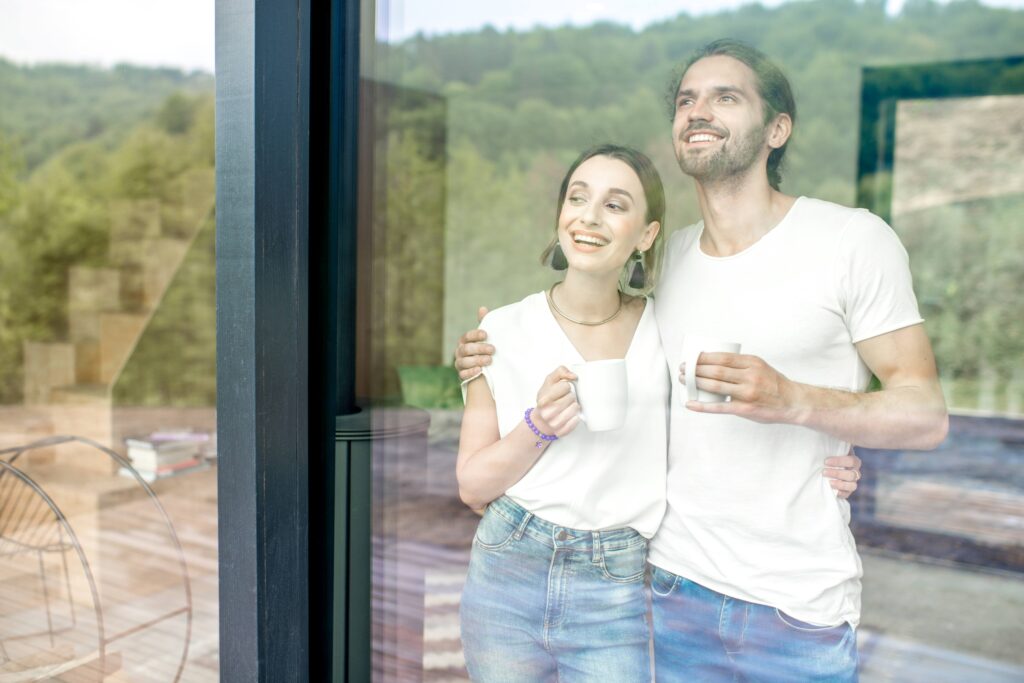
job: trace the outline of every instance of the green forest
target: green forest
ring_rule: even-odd
[[[887,15],[882,0],[811,0],[767,8],[757,5],[698,17],[683,14],[640,31],[612,23],[522,31],[486,29],[472,32],[410,39],[378,47],[364,70],[379,80],[435,95],[444,107],[423,124],[409,125],[408,112],[381,112],[384,128],[377,164],[388,171],[386,220],[438,223],[439,240],[410,240],[408,254],[388,240],[388,262],[407,271],[406,279],[437,283],[443,306],[441,342],[432,315],[417,342],[416,324],[402,328],[402,344],[429,347],[415,362],[446,363],[459,333],[475,325],[476,307],[508,304],[548,284],[553,276],[536,262],[552,228],[558,182],[568,162],[584,147],[608,140],[637,146],[652,156],[663,176],[669,198],[669,229],[685,225],[697,219],[692,188],[676,167],[670,146],[668,100],[678,65],[697,47],[720,36],[747,40],[776,59],[791,78],[798,103],[798,118],[781,189],[851,205],[855,202],[861,68],[869,66],[944,62],[1024,53],[1024,11],[986,7],[972,1],[907,0],[898,16]],[[213,79],[208,75],[124,66],[106,70],[73,66],[25,67],[0,60],[0,385],[0,401],[17,402],[20,396],[21,339],[60,339],[66,332],[66,267],[77,262],[103,263],[110,226],[108,207],[124,198],[168,196],[185,168],[208,168],[213,162]],[[209,404],[213,396],[212,218],[195,240],[188,259],[152,322],[161,334],[146,334],[116,389],[119,401]],[[442,175],[443,203],[423,188],[424,176]],[[948,341],[936,344],[951,358],[962,350]],[[1020,360],[1024,350],[1004,346],[998,352]],[[930,272],[961,272],[932,264]],[[436,136],[415,128],[436,126]],[[443,139],[441,154],[429,148]],[[948,281],[927,285],[948,289]]]
[[[215,399],[215,342],[213,216],[204,217],[196,238],[197,219],[182,207],[183,181],[198,169],[212,170],[214,162],[213,78],[205,74],[188,75],[172,70],[120,66],[110,70],[73,66],[20,67],[0,60],[0,193],[0,404],[21,402],[23,385],[23,342],[66,342],[69,334],[69,268],[79,266],[97,269],[116,267],[109,245],[119,209],[137,203],[159,206],[159,237],[194,241],[183,268],[162,301],[115,388],[119,399],[128,404],[211,404]],[[140,308],[127,276],[121,284],[119,311],[131,313]]]

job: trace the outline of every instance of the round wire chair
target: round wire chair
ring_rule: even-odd
[[[173,681],[179,682],[187,660],[193,625],[192,591],[184,552],[169,515],[152,488],[126,459],[114,451],[90,439],[74,436],[53,436],[20,446],[0,450],[0,560],[14,561],[25,556],[37,568],[43,601],[44,628],[29,629],[10,635],[9,628],[0,633],[0,665],[7,658],[5,644],[37,638],[49,639],[51,646],[59,635],[79,626],[68,563],[69,555],[79,563],[94,614],[96,638],[95,664],[102,680],[108,661],[111,644],[181,615],[185,618],[183,644]],[[15,463],[30,451],[69,443],[79,443],[103,452],[142,488],[164,525],[177,557],[183,594],[183,605],[113,634],[109,633],[104,621],[103,602],[88,556],[66,515],[41,485]],[[67,591],[67,620],[55,619],[54,596],[49,588],[46,557],[58,558],[63,574],[62,589]],[[46,673],[50,677],[60,672],[55,669]]]
[[[56,637],[60,634],[75,630],[79,625],[75,601],[71,599],[71,575],[68,565],[68,554],[72,553],[79,563],[87,585],[95,618],[96,650],[100,670],[106,666],[106,641],[99,595],[91,568],[76,534],[59,508],[45,491],[29,476],[10,463],[0,460],[0,559],[7,568],[25,556],[38,569],[39,589],[42,596],[46,627],[40,628],[32,614],[35,606],[26,591],[23,598],[15,603],[13,592],[22,586],[12,585],[18,575],[6,579],[13,582],[9,591],[5,591],[5,612],[9,616],[18,612],[29,612],[28,616],[21,616],[18,623],[5,625],[0,641],[0,659],[10,660],[8,649],[13,642],[27,643],[44,636],[51,646],[56,646]],[[67,616],[62,625],[55,612],[47,572],[47,556],[58,556],[63,570],[64,587],[69,598]]]

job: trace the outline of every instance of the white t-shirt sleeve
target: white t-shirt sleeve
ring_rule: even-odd
[[[866,211],[857,211],[845,227],[838,256],[837,269],[839,295],[846,322],[853,343],[922,322],[913,288],[908,254],[891,227],[880,218]]]
[[[491,375],[490,366],[484,366],[480,374],[476,375],[472,378],[461,381],[461,392],[464,405],[466,403],[468,395],[468,385],[472,382],[477,380],[483,377],[486,382],[491,394],[492,398],[494,397],[493,379]]]

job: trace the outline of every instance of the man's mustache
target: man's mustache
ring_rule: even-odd
[[[715,126],[714,126],[709,122],[701,120],[696,120],[685,129],[681,135],[684,138],[696,131],[702,131],[711,132],[724,138],[728,136],[728,132]]]

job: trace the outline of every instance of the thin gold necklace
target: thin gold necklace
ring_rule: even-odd
[[[594,322],[584,321],[578,320],[571,317],[561,310],[556,303],[553,296],[553,291],[561,282],[553,284],[547,294],[547,298],[554,311],[570,322],[580,325],[587,326],[600,326],[610,321],[619,315],[622,309],[623,300],[621,290],[619,293],[619,304],[616,310],[608,317],[602,320]]]

